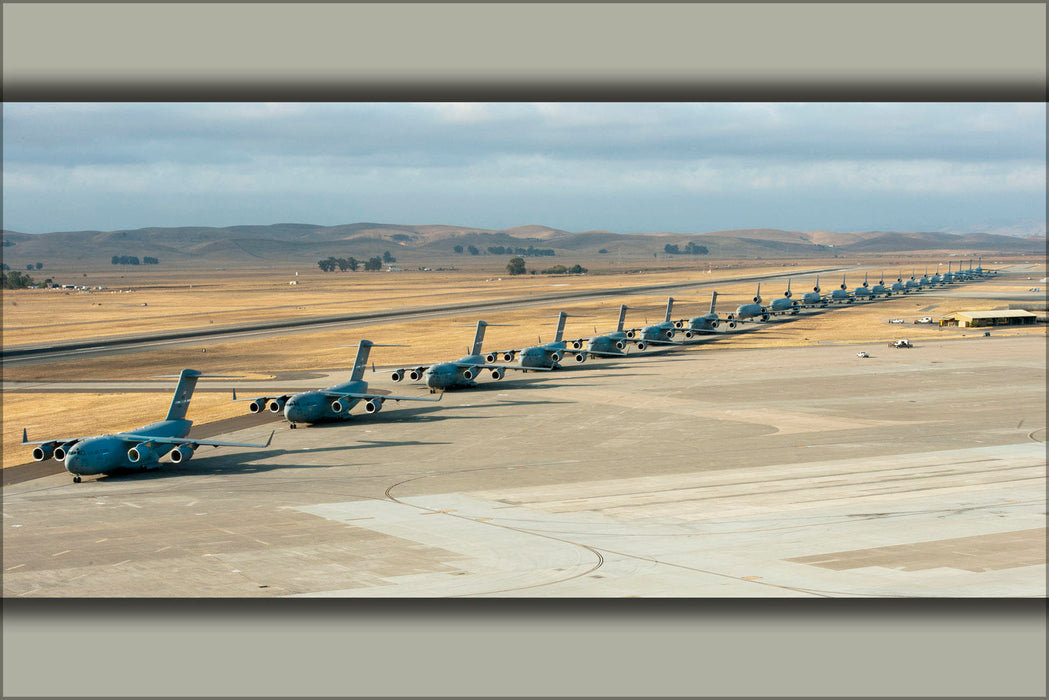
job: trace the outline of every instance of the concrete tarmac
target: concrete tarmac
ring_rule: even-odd
[[[528,373],[446,394],[442,403],[418,407],[401,404],[347,422],[292,430],[276,418],[256,418],[224,439],[262,442],[275,426],[278,431],[268,449],[202,448],[190,462],[141,473],[86,479],[78,485],[64,472],[7,485],[3,489],[4,597],[96,597],[447,596],[580,597],[1045,596],[1046,422],[1045,337],[971,337],[923,341],[907,351],[870,343],[756,350],[702,345],[652,355],[586,363],[553,373]],[[424,388],[379,379],[372,388],[426,394]]]

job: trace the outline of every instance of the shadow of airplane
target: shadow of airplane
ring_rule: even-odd
[[[126,469],[98,477],[97,481],[104,483],[141,482],[182,477],[261,473],[287,469],[326,469],[343,465],[333,464],[290,464],[258,463],[264,460],[285,455],[343,452],[386,446],[435,445],[447,445],[452,443],[441,442],[358,440],[356,444],[292,450],[276,449],[249,451],[228,455],[200,458],[177,464],[164,462],[158,468],[145,470]]]

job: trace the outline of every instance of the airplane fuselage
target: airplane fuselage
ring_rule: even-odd
[[[555,368],[560,367],[559,362],[565,356],[566,344],[563,340],[523,349],[518,355],[518,363],[521,368]]]
[[[609,334],[596,336],[589,338],[585,349],[587,352],[617,355],[626,355],[627,342],[633,342],[633,339],[629,339],[624,331],[617,331]]]
[[[467,377],[466,373],[470,368],[460,366],[461,364],[482,365],[486,364],[484,355],[467,355],[454,362],[441,363],[430,366],[425,372],[423,378],[427,386],[434,390],[443,390],[453,388],[475,386],[476,382],[472,379],[476,374],[477,370],[472,371],[473,376]]]
[[[670,341],[673,337],[675,330],[673,323],[669,322],[663,322],[661,323],[644,327],[638,333],[635,339],[650,342],[665,342]]]
[[[806,306],[821,306],[825,305],[825,300],[819,292],[810,292],[803,295],[802,304]]]
[[[367,393],[367,383],[363,380],[352,380],[331,387],[322,391],[307,391],[290,396],[284,406],[284,416],[290,423],[317,423],[344,420],[350,417],[350,410],[362,400],[360,398],[348,397],[335,397],[330,394],[339,392],[354,393]],[[338,403],[339,412],[333,409],[333,403]]]
[[[798,313],[797,303],[791,299],[785,297],[783,298],[775,299],[770,306],[770,310],[776,313],[790,313],[794,314]]]
[[[734,314],[735,320],[741,320],[749,318],[760,317],[766,321],[768,317],[768,312],[765,307],[757,303],[751,303],[738,306]]]
[[[877,297],[878,295],[891,296],[891,290],[880,283],[875,285],[871,288],[871,292],[872,296]]]
[[[853,300],[853,296],[849,294],[846,290],[840,289],[832,290],[830,297],[832,301],[840,303],[851,303]]]
[[[853,290],[853,296],[855,299],[868,300],[874,298],[874,293],[869,287],[861,286],[857,287]]]
[[[708,314],[700,317],[694,317],[688,320],[686,330],[712,332],[717,330],[720,325],[720,318],[715,314]]]
[[[148,444],[148,440],[138,441],[124,439],[110,434],[83,439],[75,444],[66,452],[64,463],[65,468],[69,473],[79,476],[106,474],[123,469],[141,469],[155,467],[160,457],[174,449],[171,444],[157,444],[153,450],[153,458],[132,462],[128,454],[130,449],[144,443]],[[169,438],[181,438],[188,435],[193,421],[181,419],[153,423],[128,432],[138,435]]]

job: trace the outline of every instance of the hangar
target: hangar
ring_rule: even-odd
[[[1011,309],[1009,310],[968,311],[956,312],[942,318],[939,325],[944,326],[981,327],[1007,325],[1021,325],[1034,324],[1037,318],[1036,314],[1025,310]]]

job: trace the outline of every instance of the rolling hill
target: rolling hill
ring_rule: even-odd
[[[647,258],[662,254],[667,243],[684,247],[690,242],[707,247],[709,258],[826,257],[924,251],[954,251],[966,253],[1046,253],[1046,237],[1021,238],[983,233],[951,234],[946,233],[879,231],[865,232],[795,231],[761,228],[692,233],[646,232],[621,234],[605,231],[570,232],[540,225],[525,225],[503,230],[444,225],[406,225],[363,222],[332,226],[290,223],[222,227],[147,228],[111,231],[75,231],[29,234],[4,230],[4,261],[15,270],[38,261],[69,264],[105,264],[116,255],[153,256],[165,262],[187,265],[293,263],[311,264],[329,256],[367,258],[389,251],[401,262],[421,265],[432,259],[458,255],[455,247],[476,247],[482,254],[491,246],[552,249],[561,258],[590,257],[604,251],[620,259]]]

